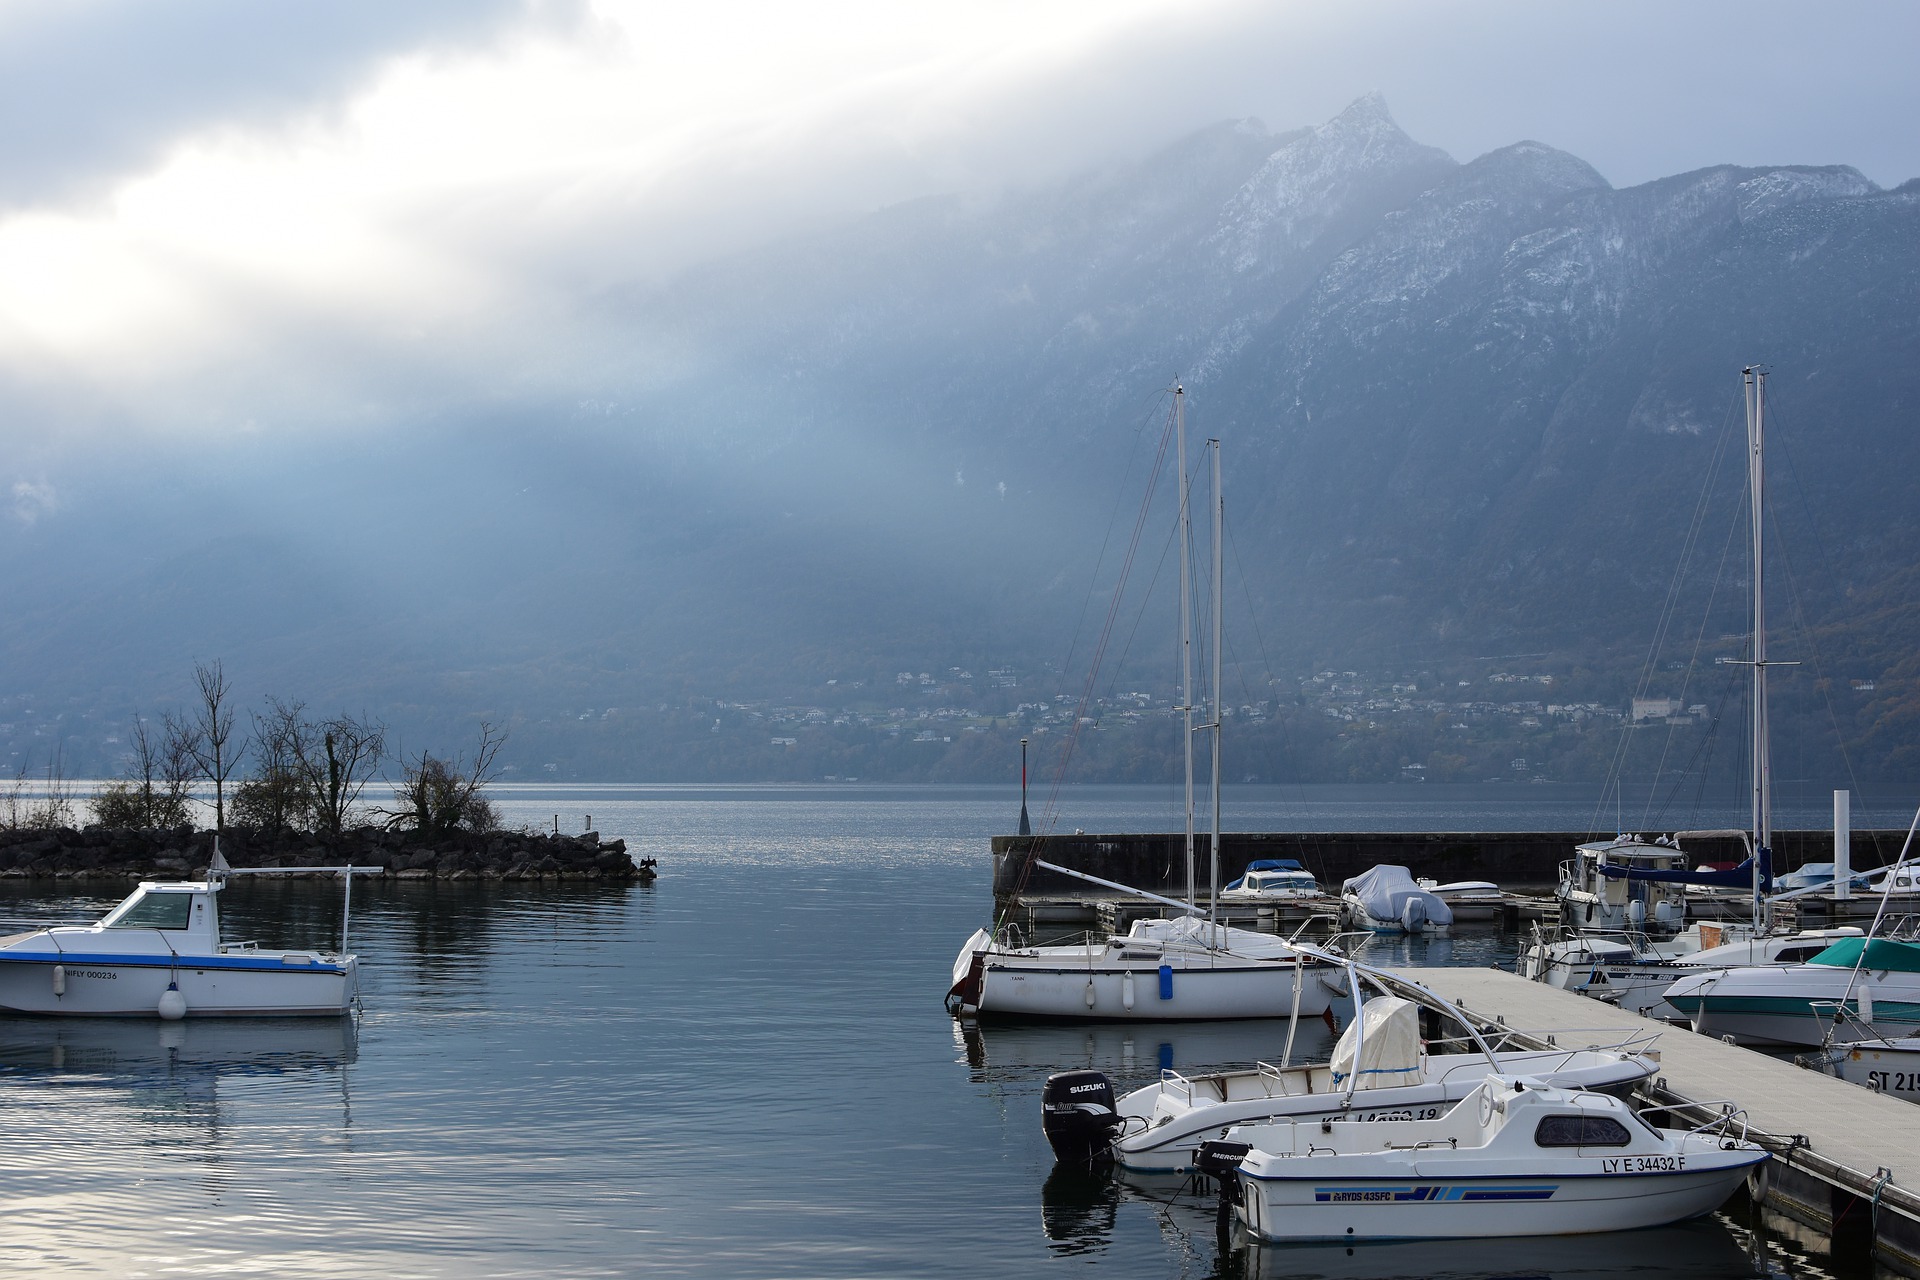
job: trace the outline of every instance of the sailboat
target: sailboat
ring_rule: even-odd
[[[1672,991],[1690,992],[1701,971],[1720,972],[1734,966],[1783,966],[1807,960],[1858,931],[1834,929],[1783,935],[1772,929],[1771,779],[1767,671],[1780,663],[1768,659],[1764,590],[1764,449],[1765,371],[1753,366],[1743,371],[1746,393],[1751,554],[1751,655],[1740,661],[1752,668],[1750,829],[1690,831],[1648,842],[1634,835],[1580,846],[1576,860],[1562,866],[1561,902],[1572,937],[1538,940],[1522,952],[1521,975],[1602,998],[1656,1019],[1690,1020],[1698,1007],[1671,1000]],[[1684,921],[1686,887],[1743,890],[1750,895],[1751,924],[1696,924],[1665,943],[1650,940],[1645,931],[1661,926],[1672,932]],[[1691,871],[1682,844],[1708,838],[1740,841],[1747,855],[1736,867],[1717,871]]]
[[[978,930],[965,941],[954,962],[948,1007],[962,1017],[1064,1020],[1180,1020],[1322,1016],[1346,989],[1344,970],[1273,935],[1225,926],[1199,906],[1196,885],[1192,747],[1193,729],[1190,540],[1183,388],[1173,388],[1180,515],[1182,701],[1186,724],[1186,899],[1147,893],[1034,858],[1031,865],[1153,900],[1180,913],[1174,918],[1135,920],[1128,933],[1047,946],[1016,946],[996,931]],[[1217,901],[1219,883],[1221,591],[1213,591],[1213,714],[1211,728],[1213,753],[1212,904]],[[1220,578],[1223,523],[1219,440],[1209,440],[1212,455],[1213,574]]]
[[[1695,1031],[1750,1045],[1814,1046],[1831,1037],[1831,1009],[1851,1001],[1860,1027],[1871,1027],[1876,1014],[1905,1032],[1920,1029],[1920,944],[1891,938],[1842,937],[1802,963],[1785,966],[1743,966],[1697,972],[1679,979],[1663,991],[1665,1003],[1690,1022]],[[1754,853],[1751,858],[1756,934],[1762,931],[1769,879],[1767,861],[1770,838],[1766,673],[1769,664],[1765,649],[1761,550],[1765,389],[1765,372],[1751,367],[1745,371],[1748,424],[1753,560],[1753,795]],[[1826,1004],[1829,1014],[1815,1013],[1814,1004]],[[1874,956],[1862,973],[1861,959]]]

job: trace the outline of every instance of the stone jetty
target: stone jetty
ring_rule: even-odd
[[[378,866],[391,878],[450,880],[591,880],[627,882],[652,880],[655,873],[653,858],[635,862],[620,839],[601,841],[597,833],[562,835],[533,832],[421,832],[365,827],[344,832],[337,841],[297,832],[260,832],[230,827],[221,837],[221,853],[233,867]],[[90,827],[83,829],[0,829],[0,879],[107,879],[130,880],[199,876],[208,865],[213,849],[213,832],[188,829],[125,830]]]

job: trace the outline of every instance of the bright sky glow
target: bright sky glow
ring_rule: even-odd
[[[1864,36],[1915,30],[1914,10],[1868,4],[1777,52],[1758,82],[1741,71],[1727,6],[1698,5],[1674,20],[1655,4],[1542,8],[1499,0],[1442,11],[1406,0],[1273,4],[1226,0],[999,0],[940,6],[869,0],[821,8],[746,0],[702,5],[602,0],[573,12],[535,0],[482,35],[373,50],[301,102],[209,109],[135,142],[142,111],[196,86],[149,85],[114,119],[115,79],[92,85],[120,151],[102,149],[92,181],[0,201],[0,375],[27,385],[74,377],[108,386],[151,425],[254,418],[256,387],[327,387],[357,403],[355,352],[455,379],[549,380],[560,395],[609,344],[572,300],[805,225],[936,191],[1031,181],[1152,147],[1223,116],[1260,115],[1275,129],[1315,123],[1377,87],[1409,132],[1462,158],[1528,136],[1569,149],[1622,183],[1716,162],[1857,163],[1885,184],[1920,170],[1910,126],[1916,90],[1865,65],[1908,42]],[[61,11],[37,0],[0,6],[0,44],[75,13],[113,19],[112,3]],[[63,49],[82,85],[91,70],[84,28]]]

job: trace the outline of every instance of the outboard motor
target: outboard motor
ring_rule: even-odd
[[[1116,1110],[1115,1094],[1110,1080],[1102,1072],[1085,1070],[1055,1073],[1048,1078],[1043,1089],[1043,1131],[1058,1161],[1086,1165],[1107,1157],[1122,1122]]]
[[[1402,928],[1409,934],[1421,933],[1427,923],[1428,917],[1425,902],[1416,897],[1408,897],[1404,903],[1401,920]]]
[[[1206,1140],[1197,1147],[1192,1158],[1195,1175],[1214,1179],[1219,1191],[1216,1219],[1217,1240],[1224,1254],[1230,1244],[1234,1211],[1241,1201],[1239,1169],[1251,1151],[1251,1144],[1218,1140]]]

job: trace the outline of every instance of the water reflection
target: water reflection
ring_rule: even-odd
[[[1308,1280],[1346,1278],[1357,1280],[1447,1280],[1486,1277],[1545,1277],[1605,1280],[1610,1277],[1680,1275],[1709,1280],[1767,1276],[1770,1269],[1752,1259],[1726,1222],[1710,1219],[1661,1228],[1583,1236],[1389,1242],[1348,1246],[1337,1244],[1247,1244],[1243,1274],[1249,1280]]]
[[[1259,1061],[1280,1063],[1287,1047],[1288,1023],[1283,1018],[1237,1022],[1163,1022],[1101,1023],[1081,1025],[955,1022],[954,1037],[975,1082],[1039,1084],[1054,1071],[1089,1069],[1108,1073],[1119,1089],[1154,1081],[1164,1069],[1185,1074],[1249,1066]],[[1301,1019],[1294,1033],[1292,1061],[1324,1061],[1331,1055],[1335,1035],[1323,1020]]]
[[[1041,1222],[1050,1252],[1065,1256],[1097,1254],[1105,1251],[1113,1237],[1121,1194],[1120,1185],[1104,1170],[1089,1170],[1080,1165],[1057,1165],[1043,1184],[1041,1195]]]
[[[1131,1212],[1154,1220],[1170,1249],[1199,1258],[1213,1257],[1211,1280],[1398,1280],[1473,1280],[1498,1277],[1556,1277],[1565,1280],[1607,1280],[1611,1277],[1685,1275],[1703,1280],[1750,1280],[1754,1277],[1822,1274],[1816,1267],[1784,1267],[1762,1232],[1740,1225],[1751,1214],[1741,1193],[1719,1215],[1662,1228],[1575,1236],[1378,1242],[1347,1245],[1334,1242],[1275,1243],[1256,1241],[1221,1213],[1211,1181],[1177,1176],[1144,1176],[1118,1170],[1068,1175],[1057,1169],[1042,1195],[1049,1248],[1088,1254],[1104,1249]],[[1102,1207],[1097,1181],[1111,1184],[1112,1206]]]
[[[352,1063],[357,1057],[357,1025],[353,1017],[298,1019],[202,1019],[168,1022],[145,1019],[10,1019],[0,1022],[0,1077],[59,1075],[96,1078],[103,1084],[147,1084],[164,1080],[215,1080],[224,1075],[261,1075],[336,1069]]]

